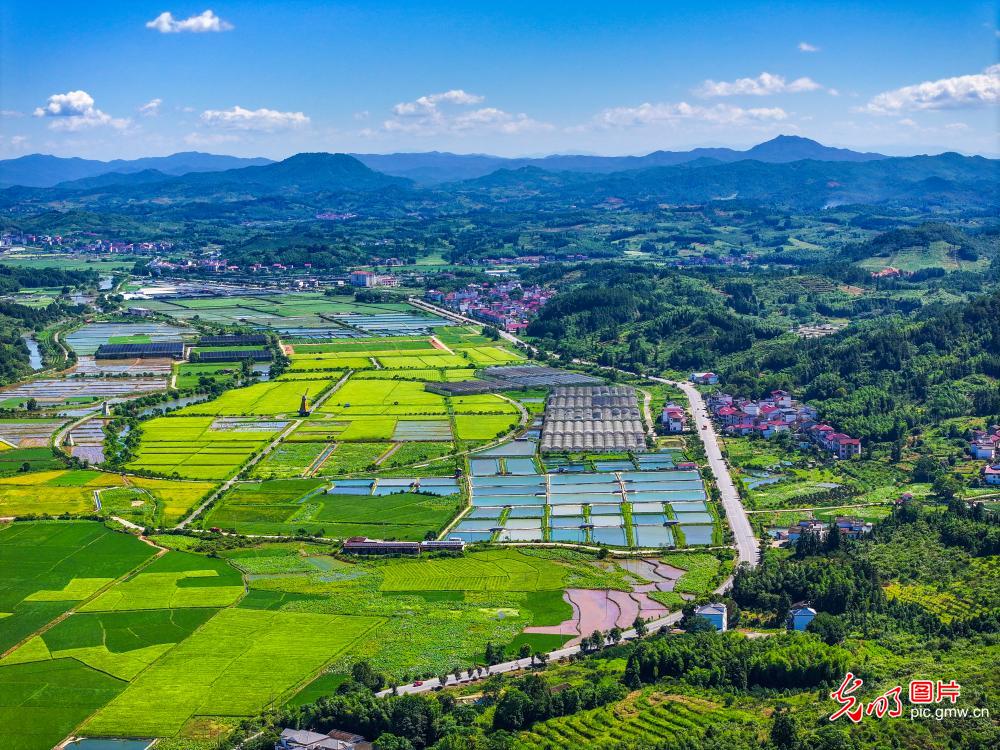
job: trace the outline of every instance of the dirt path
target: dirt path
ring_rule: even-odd
[[[818,511],[857,508],[883,506],[892,505],[890,500],[885,502],[864,503],[841,505],[794,508],[789,508],[758,510],[750,510],[744,511],[748,514],[783,513],[790,513],[810,511]]]
[[[375,461],[375,466],[381,466],[381,464],[393,455],[402,447],[402,443],[395,443]]]
[[[454,356],[455,352],[451,349],[439,339],[435,336],[431,336],[430,341],[431,345],[436,349],[442,350]]]

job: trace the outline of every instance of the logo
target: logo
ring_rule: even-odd
[[[948,681],[919,679],[909,682],[907,697],[910,708],[910,719],[980,718],[990,716],[987,708],[960,708],[955,706],[961,694],[961,685],[953,680]],[[830,694],[830,698],[839,704],[839,708],[828,718],[831,722],[846,716],[852,723],[860,723],[866,716],[881,719],[885,717],[898,718],[904,714],[903,689],[901,685],[895,686],[865,704],[856,694],[864,684],[863,680],[848,672],[839,687]],[[938,704],[948,704],[934,709],[929,707]]]

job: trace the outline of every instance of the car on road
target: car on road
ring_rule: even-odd
[[[412,683],[414,687],[418,687],[423,685],[424,684],[423,681],[418,681],[420,680],[416,681],[415,681]]]

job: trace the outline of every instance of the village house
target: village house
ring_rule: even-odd
[[[274,746],[274,750],[371,750],[372,746],[363,736],[339,730],[332,730],[325,734],[307,730],[284,728]]]
[[[1000,455],[1000,426],[996,425],[991,425],[988,430],[973,430],[969,442],[969,452],[975,458],[985,460],[991,462]]]
[[[708,620],[719,632],[725,632],[728,628],[728,614],[726,606],[724,603],[715,602],[696,607],[694,611],[696,615],[703,617]]]
[[[1000,485],[1000,464],[987,464],[982,470],[983,481],[987,484],[993,486]]]
[[[686,414],[683,407],[671,402],[664,406],[660,421],[670,434],[682,433],[686,428]]]
[[[718,383],[719,381],[718,375],[712,372],[692,372],[689,379],[692,383],[703,385],[713,385]]]
[[[864,535],[870,534],[873,528],[873,524],[868,522],[864,522],[858,519],[849,517],[838,516],[835,520],[835,525],[842,536],[847,538],[856,539]]]
[[[804,603],[797,603],[789,609],[787,620],[787,628],[790,630],[805,631],[817,614],[816,610]]]
[[[805,534],[813,534],[820,540],[824,539],[828,531],[827,525],[821,521],[811,520],[802,520],[792,526],[786,531],[779,531],[775,536],[780,540],[786,540],[790,542],[796,542]]]

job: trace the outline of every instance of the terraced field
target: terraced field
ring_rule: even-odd
[[[568,747],[590,748],[664,744],[670,746],[685,738],[700,737],[710,725],[716,722],[737,718],[739,714],[724,709],[720,704],[694,696],[672,695],[648,690],[617,703],[542,722],[529,731],[521,733],[514,746],[520,750],[561,750]]]

